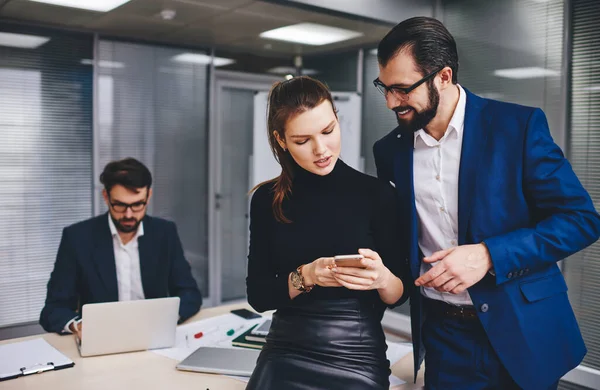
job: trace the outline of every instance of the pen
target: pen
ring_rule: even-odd
[[[232,335],[236,332],[244,327],[244,325],[241,325],[235,328],[232,328],[230,329],[226,332],[227,336],[231,336]]]
[[[189,334],[186,334],[186,343],[188,343],[188,337],[191,337],[193,336],[194,339],[199,339],[211,332],[212,332],[218,329],[218,327],[214,327],[212,328],[206,329],[203,331],[202,331],[195,333],[190,336],[187,335]]]

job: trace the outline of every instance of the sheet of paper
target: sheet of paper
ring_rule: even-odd
[[[408,343],[398,343],[386,341],[388,348],[386,354],[387,358],[390,362],[390,366],[392,366],[401,359],[411,352],[412,352],[412,344]]]
[[[393,375],[390,375],[389,379],[390,383],[390,389],[395,388],[393,387],[398,386],[406,383],[407,382]]]
[[[230,342],[251,327],[263,321],[265,317],[251,320],[247,320],[233,314],[229,313],[227,314],[183,325],[177,326],[176,341],[175,346],[170,348],[156,349],[151,351],[155,353],[175,360],[179,362],[183,360],[200,347],[208,346],[215,347],[234,348]],[[193,337],[200,332],[204,334],[199,338]],[[227,336],[228,330],[234,330],[233,334]]]
[[[47,362],[52,362],[54,366],[58,367],[68,365],[73,363],[71,360],[56,349],[41,337],[31,340],[8,344],[0,346],[0,377],[8,377],[19,374],[21,372],[20,368],[24,367],[29,369],[40,365],[41,364],[45,366]]]

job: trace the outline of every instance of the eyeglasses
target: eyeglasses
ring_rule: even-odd
[[[408,94],[425,82],[433,77],[445,67],[440,67],[440,68],[429,74],[424,77],[409,87],[405,88],[397,85],[392,85],[388,87],[377,78],[373,82],[374,85],[384,97],[387,97],[387,93],[391,92],[394,97],[401,100],[408,100]]]
[[[110,204],[114,211],[120,213],[124,213],[129,208],[134,212],[138,212],[143,210],[147,203],[147,198],[146,200],[137,202],[131,204],[127,204],[119,202],[115,202],[115,203],[110,202]]]

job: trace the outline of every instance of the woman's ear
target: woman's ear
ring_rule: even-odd
[[[286,148],[286,144],[284,138],[283,140],[279,133],[279,132],[275,130],[274,133],[274,135],[277,141],[281,148],[285,151],[287,150]]]

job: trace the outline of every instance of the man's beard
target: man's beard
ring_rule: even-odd
[[[123,233],[131,233],[137,231],[138,228],[141,222],[141,220],[137,220],[136,218],[122,218],[118,220],[116,219],[111,215],[111,218],[117,230]],[[132,222],[134,221],[136,222],[132,225],[128,226],[122,224],[122,222]]]
[[[426,127],[436,115],[439,104],[439,94],[436,88],[434,87],[432,82],[427,82],[429,98],[429,103],[426,109],[420,112],[418,112],[412,107],[408,105],[395,107],[393,110],[396,114],[396,118],[400,129],[403,132],[415,132]],[[399,117],[398,113],[407,109],[413,110],[413,118],[409,120],[406,120]]]

